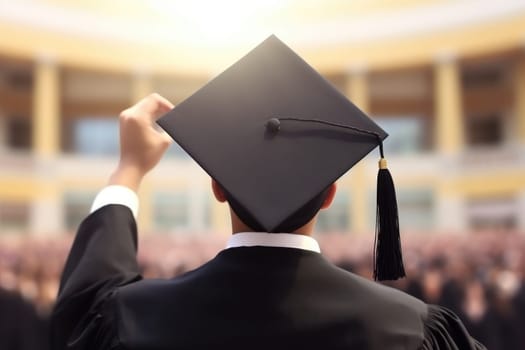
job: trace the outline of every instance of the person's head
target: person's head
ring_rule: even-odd
[[[304,205],[277,227],[276,232],[285,232],[309,235],[312,233],[319,210],[328,208],[331,204],[335,196],[336,190],[336,184],[334,183],[327,188]],[[212,178],[212,189],[215,197],[220,203],[229,202],[232,227],[233,233],[251,231],[264,231],[254,218],[231,196]]]
[[[405,274],[402,263],[396,200],[393,181],[384,158],[383,140],[389,135],[298,55],[275,36],[271,36],[160,119],[158,123],[182,148],[186,150],[224,190],[215,192],[221,201],[228,201],[231,208],[234,232],[249,230],[275,233],[282,232],[311,233],[317,212],[330,204],[334,191],[333,183],[375,148],[379,147],[380,157],[378,177],[377,204],[376,276],[380,279],[396,279]]]

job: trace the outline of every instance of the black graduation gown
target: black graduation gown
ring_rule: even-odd
[[[36,311],[32,305],[24,300],[20,295],[0,288],[0,349],[5,350],[34,350],[39,349],[39,345],[42,340],[39,336],[38,331],[37,315]]]
[[[135,221],[129,208],[118,205],[109,205],[100,209],[86,218],[80,227],[64,270],[58,299],[51,320],[53,349],[208,349],[300,349],[485,349],[471,338],[460,321],[453,313],[437,306],[430,306],[402,292],[367,280],[338,268],[317,253],[298,249],[266,247],[243,247],[226,249],[200,268],[171,280],[142,280],[136,259],[137,237]]]

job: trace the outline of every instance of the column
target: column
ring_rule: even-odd
[[[368,198],[367,194],[368,188],[366,178],[367,177],[365,164],[361,161],[350,170],[351,182],[350,180],[351,192],[350,221],[351,225],[350,229],[352,233],[363,233],[371,229],[368,224],[369,213],[368,212]],[[366,71],[362,66],[351,70],[347,78],[345,93],[348,98],[359,108],[364,112],[368,113],[370,103],[369,100],[369,92],[368,81]]]
[[[458,193],[458,189],[453,185],[445,182],[439,186],[436,191],[436,203],[435,208],[436,222],[435,227],[437,232],[446,234],[463,232],[468,229],[466,214],[465,201],[462,195]]]
[[[153,209],[154,207],[154,200],[153,196],[154,188],[149,181],[145,181],[141,187],[139,194],[140,200],[140,208],[137,219],[139,228],[145,232],[149,232],[153,230],[155,226],[153,221],[154,221]],[[136,103],[140,100],[153,92],[152,82],[149,73],[144,69],[138,69],[132,76],[129,106],[130,106]]]
[[[56,176],[57,156],[59,152],[61,132],[60,107],[60,78],[58,66],[50,57],[40,57],[35,61],[34,74],[33,103],[33,153],[35,161],[35,180],[37,184],[35,193],[31,201],[30,230],[36,234],[60,234],[63,229],[63,218],[61,198]]]
[[[58,68],[53,60],[46,58],[42,58],[36,62],[34,73],[33,110],[33,152],[37,158],[43,158],[47,159],[55,157],[59,151],[60,137],[60,93],[59,89],[60,83]]]
[[[139,231],[143,235],[147,235],[155,231],[154,214],[153,212],[154,208],[154,200],[155,188],[153,185],[154,181],[150,178],[146,178],[143,182],[138,193],[140,199],[139,204],[139,210],[137,218],[137,224]]]
[[[435,69],[435,104],[436,108],[435,113],[436,151],[441,154],[447,156],[453,156],[458,154],[462,149],[464,145],[464,133],[461,98],[462,92],[458,66],[452,55],[446,55],[439,59]]]
[[[134,75],[132,79],[131,90],[131,104],[137,103],[141,99],[154,92],[152,80],[150,74],[145,70],[138,70]]]
[[[515,79],[515,112],[517,131],[517,140],[521,146],[525,146],[525,57],[519,57],[516,64]]]
[[[229,208],[227,203],[220,203],[214,199],[211,205],[211,229],[215,235],[231,233],[231,222]]]
[[[4,116],[0,110],[0,152],[4,151],[8,149],[7,144],[8,141],[7,136],[7,121],[5,115]]]
[[[464,210],[464,199],[454,183],[455,172],[454,165],[454,160],[461,152],[464,146],[464,132],[461,97],[462,93],[459,69],[458,64],[453,54],[446,53],[439,56],[436,64],[434,77],[435,83],[434,89],[435,115],[435,150],[439,157],[438,158],[443,160],[439,166],[444,170],[438,174],[439,182],[436,189],[436,228],[441,231],[460,232],[466,228],[466,220]]]
[[[190,229],[200,235],[205,229],[209,228],[205,225],[206,221],[205,215],[206,213],[206,207],[208,198],[206,195],[211,192],[211,188],[209,178],[207,175],[202,176],[200,171],[196,171],[195,175],[191,174],[186,190],[188,195],[189,225]]]

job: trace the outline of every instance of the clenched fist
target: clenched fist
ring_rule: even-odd
[[[136,192],[144,175],[156,166],[172,141],[171,137],[165,132],[155,127],[155,121],[174,107],[168,100],[157,94],[151,94],[133,106],[123,111],[120,115],[120,159],[118,167],[111,177],[109,183],[112,185],[125,185]]]

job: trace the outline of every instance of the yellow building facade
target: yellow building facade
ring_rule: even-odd
[[[339,37],[307,43],[297,40],[288,43],[358,106],[369,114],[391,134],[385,149],[398,190],[400,217],[403,231],[414,231],[525,230],[525,8],[520,11],[503,12],[498,16],[480,12],[478,19],[466,18],[464,23],[445,26],[415,18],[412,31],[400,25],[398,34],[366,38],[361,41],[350,36],[351,26],[343,28]],[[158,92],[177,104],[214,76],[210,71],[219,71],[240,56],[234,49],[230,55],[203,56],[201,49],[188,50],[158,45],[146,45],[113,38],[109,40],[22,25],[13,21],[0,21],[0,43],[0,233],[59,234],[73,230],[88,210],[94,195],[103,186],[116,163],[118,148],[117,117],[120,111],[151,92]],[[229,228],[228,209],[212,199],[209,177],[174,145],[168,155],[145,181],[140,191],[141,205],[138,224],[144,231],[204,234],[227,234]],[[320,217],[317,230],[365,233],[374,230],[376,157],[374,153],[340,179],[334,206]],[[421,16],[431,10],[451,11],[449,2],[427,1],[428,8],[420,8],[408,0],[391,11],[394,17],[416,9]],[[368,9],[376,17],[376,9]]]

